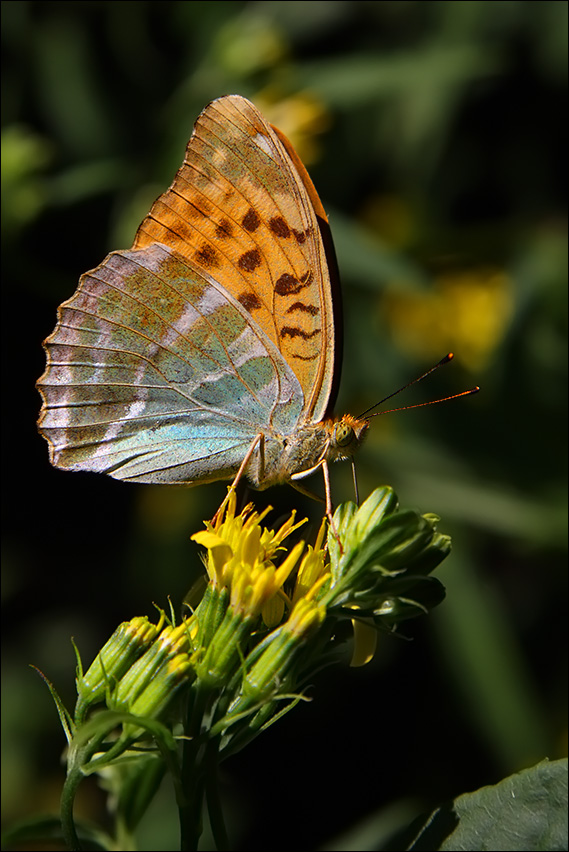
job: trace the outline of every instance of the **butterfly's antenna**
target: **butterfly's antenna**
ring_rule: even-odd
[[[380,401],[372,406],[361,414],[359,418],[364,418],[368,415],[371,417],[402,410],[406,410],[434,404],[479,392],[479,387],[475,387],[457,394],[431,401],[389,410],[375,412],[370,415],[373,410],[412,385],[419,382],[425,378],[438,368],[449,362],[455,357],[452,352],[446,355],[437,363],[423,374],[409,382]]]

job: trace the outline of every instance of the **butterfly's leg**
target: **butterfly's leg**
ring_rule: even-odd
[[[355,502],[358,507],[360,505],[358,484],[357,480],[357,476],[354,457],[352,455],[351,463],[354,488]]]
[[[325,487],[326,503],[326,515],[327,515],[332,533],[336,539],[340,548],[340,552],[343,553],[343,547],[333,519],[333,507],[331,497],[331,493],[329,473],[329,469],[326,460],[322,460],[322,469]]]
[[[311,498],[320,502],[325,502],[326,509],[325,509],[333,535],[337,539],[341,552],[343,552],[343,548],[333,520],[333,507],[331,499],[331,493],[328,463],[324,459],[321,463],[324,478],[325,492],[325,499],[306,488],[300,485],[298,481],[291,479],[290,484],[299,492]]]
[[[300,493],[308,497],[313,500],[323,503],[325,502],[324,498],[305,487],[301,485],[295,480],[291,479],[289,484],[296,490]]]
[[[333,508],[331,498],[331,493],[329,473],[329,469],[326,460],[322,460],[322,469],[324,481],[325,488],[326,508],[326,513],[329,519],[332,526],[333,526],[332,520],[333,512]]]
[[[253,440],[237,472],[233,481],[229,487],[225,498],[212,519],[212,525],[220,518],[232,492],[235,490],[237,485],[241,479],[248,464],[258,444],[260,448],[260,470],[264,474],[264,437],[263,433],[259,433]]]

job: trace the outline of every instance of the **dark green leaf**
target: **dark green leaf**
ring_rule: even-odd
[[[496,785],[484,787],[474,793],[464,794],[448,805],[440,808],[432,814],[409,849],[419,852],[419,850],[477,850],[491,850],[495,852],[522,850],[544,850],[555,852],[567,849],[567,759],[551,762],[546,760],[531,768],[508,777]]]

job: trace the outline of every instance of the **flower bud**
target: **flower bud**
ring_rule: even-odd
[[[127,622],[120,624],[103,647],[85,674],[78,673],[76,681],[78,696],[75,715],[77,721],[83,720],[89,707],[102,701],[107,691],[111,691],[136,660],[152,645],[161,628],[164,618],[162,613],[158,626],[153,624],[145,617],[136,617]]]

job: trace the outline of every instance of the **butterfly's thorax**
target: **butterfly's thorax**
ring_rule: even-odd
[[[333,418],[305,426],[288,435],[280,435],[274,432],[265,434],[246,471],[249,479],[256,488],[264,489],[273,485],[299,479],[315,470],[323,461],[331,462],[348,458],[355,452],[361,443],[368,427],[367,421],[358,420],[350,415],[344,415],[341,419]]]

